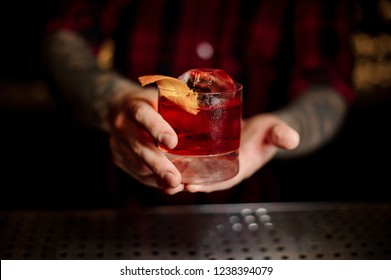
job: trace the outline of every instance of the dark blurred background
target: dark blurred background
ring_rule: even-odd
[[[53,98],[50,90],[44,78],[40,57],[40,45],[45,23],[57,14],[60,8],[57,1],[40,0],[36,1],[15,1],[4,2],[0,11],[0,150],[0,205],[1,209],[107,207],[115,206],[125,201],[121,191],[114,186],[119,171],[111,164],[107,144],[107,135],[81,126],[66,114]],[[351,109],[346,123],[337,139],[315,154],[296,160],[271,162],[268,167],[277,176],[273,183],[278,185],[281,201],[390,201],[390,174],[388,161],[391,157],[391,137],[388,131],[391,111],[391,0],[354,1],[354,32],[350,35],[355,58],[353,77],[357,98]],[[108,58],[102,54],[103,60]]]

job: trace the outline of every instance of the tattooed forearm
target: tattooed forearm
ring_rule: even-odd
[[[52,77],[58,86],[66,101],[70,103],[70,107],[74,110],[77,118],[89,125],[102,129],[108,129],[106,122],[109,109],[115,101],[128,91],[138,87],[138,86],[123,78],[116,73],[102,70],[97,65],[96,60],[84,39],[74,33],[62,31],[55,34],[46,40],[44,47],[45,57],[46,64]]]
[[[278,157],[287,157],[300,155],[304,155],[322,146],[333,138],[340,128],[344,120],[346,114],[347,108],[346,102],[341,95],[332,89],[324,87],[319,87],[311,89],[287,107],[275,113],[278,115],[291,126],[299,132],[300,138],[300,145],[294,151],[280,151]]]

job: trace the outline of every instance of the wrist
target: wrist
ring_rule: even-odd
[[[301,141],[299,146],[296,150],[289,153],[281,152],[284,157],[302,156],[310,153],[320,148],[334,138],[343,123],[347,110],[347,104],[343,97],[336,91],[330,87],[322,86],[317,86],[309,89],[290,104],[274,113],[299,133]]]

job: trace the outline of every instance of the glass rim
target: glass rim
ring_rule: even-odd
[[[218,94],[231,93],[238,92],[242,91],[243,87],[244,86],[240,83],[236,82],[235,85],[235,89],[231,90],[227,90],[219,92],[195,92],[198,94]],[[177,90],[162,88],[162,90],[167,91],[174,92],[178,92],[178,90]],[[159,87],[158,89],[160,90]]]

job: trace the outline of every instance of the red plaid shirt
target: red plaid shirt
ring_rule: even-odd
[[[352,58],[349,43],[349,1],[281,0],[271,0],[253,1],[231,0],[114,0],[110,1],[71,1],[62,15],[51,22],[48,29],[52,31],[60,29],[74,30],[80,32],[91,44],[95,53],[105,38],[110,37],[116,41],[115,68],[134,81],[140,76],[150,74],[163,74],[177,77],[188,69],[206,67],[224,69],[237,81],[244,85],[244,115],[247,116],[275,108],[314,84],[326,84],[335,88],[350,101],[353,97],[350,83],[351,77]]]

